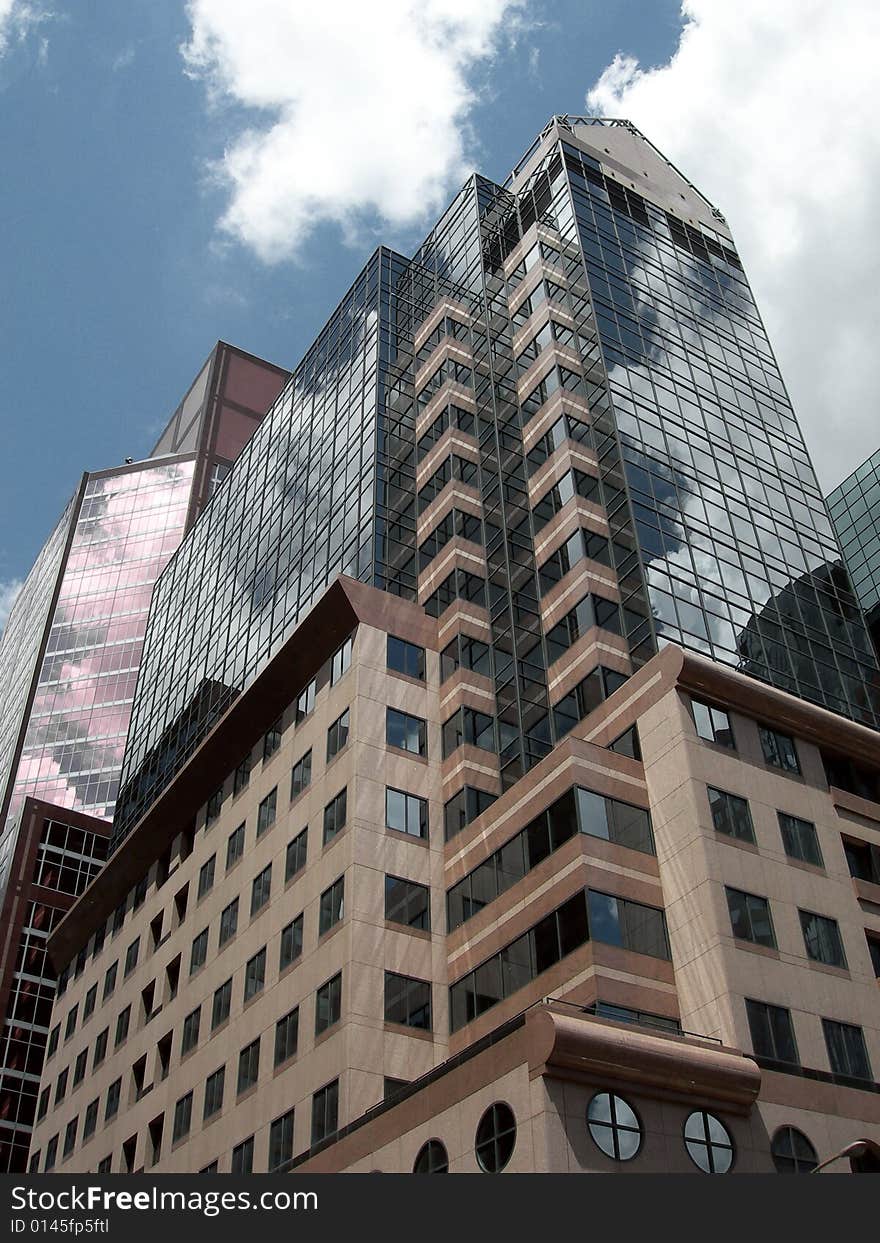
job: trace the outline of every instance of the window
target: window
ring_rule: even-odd
[[[294,1110],[291,1109],[281,1117],[273,1121],[270,1126],[268,1168],[270,1172],[277,1169],[286,1162],[292,1159],[293,1153],[294,1123]]]
[[[282,930],[280,944],[280,953],[279,970],[283,970],[290,965],[301,955],[303,946],[303,914],[301,913]]]
[[[242,856],[244,851],[245,837],[245,823],[241,823],[230,835],[227,842],[226,865],[227,872]]]
[[[329,888],[321,894],[319,909],[319,925],[318,932],[320,937],[336,924],[344,918],[344,876],[337,879]]]
[[[244,1002],[248,1001],[263,989],[265,982],[266,950],[264,946],[258,953],[248,960],[245,971],[244,988]]]
[[[316,1145],[335,1133],[338,1127],[338,1106],[339,1086],[338,1079],[328,1084],[313,1095],[312,1108],[311,1144]]]
[[[197,896],[199,899],[206,895],[213,888],[215,870],[216,856],[212,855],[200,869],[197,890]]]
[[[130,1020],[131,1007],[127,1006],[122,1010],[118,1016],[117,1021],[114,1047],[118,1047],[127,1038]]]
[[[232,977],[215,990],[213,997],[211,1027],[213,1031],[228,1019],[230,1013],[232,989]]]
[[[812,1143],[802,1132],[791,1126],[785,1126],[777,1130],[771,1141],[771,1153],[776,1171],[782,1174],[800,1174],[811,1173],[818,1163],[818,1158]]]
[[[104,1028],[96,1038],[93,1061],[93,1070],[98,1067],[105,1058],[109,1035],[109,1028]]]
[[[469,745],[490,751],[496,751],[495,734],[495,723],[493,717],[472,708],[462,707],[442,725],[442,758],[447,758],[458,746]]]
[[[260,1037],[241,1050],[239,1057],[237,1089],[237,1093],[240,1094],[254,1086],[258,1082],[259,1072]]]
[[[103,989],[102,1000],[105,1001],[111,996],[114,991],[118,966],[118,962],[114,962],[107,970],[105,974]]]
[[[83,1142],[90,1138],[96,1128],[99,1109],[99,1098],[95,1098],[87,1107],[84,1115],[83,1136]]]
[[[323,842],[325,846],[345,827],[347,811],[347,791],[344,787],[325,808],[323,818]]]
[[[48,1142],[46,1148],[46,1154],[44,1168],[44,1172],[48,1172],[54,1168],[56,1159],[57,1149],[59,1136],[56,1133]]]
[[[237,796],[240,792],[248,786],[250,779],[252,760],[249,752],[236,767],[233,780],[233,796]]]
[[[641,1125],[635,1112],[625,1099],[614,1094],[598,1093],[590,1100],[586,1114],[587,1125],[592,1138],[602,1152],[613,1159],[621,1161],[630,1160],[636,1156],[641,1146],[642,1132]]]
[[[872,964],[875,976],[880,981],[880,936],[866,929],[866,939]]]
[[[350,667],[353,647],[353,636],[349,636],[342,645],[333,655],[331,659],[330,684],[335,685],[347,671]]]
[[[447,841],[458,834],[496,801],[497,795],[466,785],[444,804],[444,834]]]
[[[420,1148],[413,1167],[413,1174],[433,1174],[448,1173],[449,1163],[447,1151],[443,1143],[437,1139],[430,1139]]]
[[[346,709],[336,721],[329,727],[327,735],[327,747],[326,758],[329,763],[347,744],[349,735],[349,709]]]
[[[264,734],[262,756],[264,764],[279,750],[283,735],[282,720],[280,716],[273,726]]]
[[[252,1135],[233,1148],[230,1173],[240,1175],[251,1174],[253,1170],[253,1159],[254,1139]]]
[[[692,707],[697,733],[701,739],[734,749],[734,738],[729,714],[725,711],[692,698]]]
[[[707,787],[711,811],[715,830],[726,835],[742,840],[754,843],[755,837],[748,802],[743,798],[711,787]]]
[[[588,902],[589,934],[593,940],[607,944],[616,945],[631,951],[666,959],[670,957],[663,910],[589,889],[587,896]]]
[[[844,851],[850,874],[853,878],[880,885],[880,847],[870,843],[848,838],[842,838]]]
[[[426,799],[386,786],[386,827],[419,838],[426,838],[428,834],[428,803]]]
[[[121,1092],[121,1078],[117,1078],[108,1088],[105,1107],[105,1122],[114,1117],[118,1111]]]
[[[388,634],[387,639],[387,668],[419,680],[425,680],[425,652],[423,648]]]
[[[427,724],[423,719],[388,707],[386,713],[386,741],[388,745],[400,748],[420,756],[427,756]]]
[[[734,1152],[732,1138],[724,1125],[715,1116],[704,1111],[695,1111],[688,1116],[684,1128],[684,1141],[687,1152],[698,1168],[707,1173],[726,1173],[732,1168]]]
[[[109,1155],[101,1160],[98,1164],[97,1169],[97,1174],[110,1173],[112,1169],[112,1155]]]
[[[305,867],[307,859],[307,844],[308,830],[304,829],[288,844],[285,863],[285,882],[289,881],[300,871]]]
[[[385,971],[385,1021],[428,1031],[431,1031],[431,986],[428,982]]]
[[[431,926],[430,915],[430,891],[428,887],[396,876],[385,875],[385,920],[408,927],[429,931]]]
[[[274,824],[276,819],[277,791],[277,786],[260,802],[258,810],[257,825],[257,839]]]
[[[398,1095],[412,1081],[383,1076],[383,1100],[387,1100],[394,1096]]]
[[[785,852],[787,856],[819,867],[823,867],[823,862],[815,826],[813,823],[792,815],[779,812],[778,817]]]
[[[605,839],[628,848],[651,854],[655,853],[650,814],[647,810],[618,800],[606,797],[576,786],[577,826],[580,832]],[[553,804],[549,810],[551,840],[556,840],[561,826],[568,818],[568,797],[564,796]],[[526,831],[533,838],[539,835],[531,824]]]
[[[810,912],[799,910],[807,955],[811,960],[845,969],[847,964],[837,922],[833,919]]]
[[[60,1035],[60,1024],[56,1024],[54,1028],[51,1030],[47,1044],[46,1056],[47,1060],[53,1056],[57,1049]]]
[[[252,885],[252,891],[250,913],[252,917],[269,901],[271,889],[271,881],[272,865],[268,864],[255,878]]]
[[[83,1049],[78,1055],[74,1064],[73,1083],[73,1087],[77,1086],[81,1083],[85,1076],[87,1063],[88,1049]]]
[[[50,1095],[50,1087],[46,1087],[40,1094],[37,1112],[37,1121],[40,1121],[46,1114],[48,1110]]]
[[[766,898],[725,887],[733,935],[738,938],[771,948],[777,948],[769,905]]]
[[[55,1106],[64,1100],[66,1093],[69,1071],[67,1067],[57,1075],[55,1094]]]
[[[274,1066],[278,1066],[296,1054],[298,1042],[298,1027],[299,1009],[296,1007],[276,1022],[274,1054]]]
[[[221,1110],[223,1103],[225,1075],[225,1067],[221,1067],[207,1077],[205,1084],[203,1116],[203,1122]]]
[[[221,947],[231,939],[236,934],[238,917],[239,899],[236,898],[222,911],[220,921],[219,946]]]
[[[753,1050],[757,1056],[794,1065],[799,1065],[799,1058],[790,1011],[785,1008],[746,998],[745,1003],[750,1030]]]
[[[298,797],[309,785],[311,780],[312,753],[310,749],[293,767],[291,774],[291,784],[290,795],[291,801]]]
[[[300,724],[314,709],[317,684],[314,678],[303,690],[298,697],[296,706],[295,717],[295,724]]]
[[[341,993],[342,975],[338,973],[318,989],[316,995],[315,1022],[315,1035],[319,1035],[340,1020],[341,1012]]]
[[[94,1011],[97,997],[97,984],[93,984],[86,993],[83,1008],[83,1023],[87,1020]]]
[[[176,1102],[174,1113],[172,1133],[172,1143],[176,1143],[190,1133],[193,1096],[192,1090]]]
[[[855,1025],[823,1018],[822,1025],[831,1069],[833,1073],[862,1081],[871,1081],[873,1077],[864,1038],[862,1028]]]
[[[509,1162],[513,1154],[516,1140],[516,1123],[514,1115],[509,1106],[503,1103],[495,1103],[486,1110],[480,1121],[476,1132],[475,1145],[476,1158],[480,1167],[484,1172],[495,1173],[500,1172]]]
[[[200,1005],[184,1019],[181,1046],[181,1056],[185,1055],[197,1045],[199,1035],[201,1011]]]
[[[191,975],[205,964],[207,954],[209,929],[205,928],[194,938],[191,948],[190,975]]]
[[[68,1013],[65,1028],[65,1041],[70,1039],[75,1030],[78,1012],[78,1005],[74,1005]],[[134,943],[136,948],[137,942]]]
[[[206,806],[206,827],[213,823],[219,817],[222,807],[224,790],[222,786],[210,797]]]
[[[766,763],[786,771],[799,774],[801,770],[794,740],[789,736],[764,726],[759,726],[759,734],[763,753]]]

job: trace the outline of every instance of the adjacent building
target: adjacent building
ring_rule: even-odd
[[[880,448],[827,496],[829,510],[854,589],[865,612],[875,646],[880,653]]]
[[[38,558],[11,611],[0,647],[0,903],[42,902],[39,893],[28,899],[29,842],[21,837],[27,799],[51,804],[66,824],[65,810],[106,821],[112,819],[152,591],[159,575],[287,379],[288,373],[229,345],[217,343],[147,459],[83,475],[75,493]],[[7,1013],[4,1000],[20,989],[23,946],[18,925],[4,920],[4,938],[0,948],[0,997],[5,1061],[0,1059],[4,1101],[0,1107],[0,1170],[23,1169],[39,1072],[35,1052],[48,1031],[45,1022],[34,1022],[26,1073],[11,1050],[18,1045],[23,1021],[17,1011]],[[24,972],[38,990],[52,992],[53,976]],[[103,833],[93,830],[105,855],[108,824]],[[11,1105],[20,1085],[24,1095]]]
[[[503,187],[472,176],[411,260],[381,247],[359,276],[155,585],[106,868],[49,939],[61,975],[30,1157],[32,1170],[602,1169],[805,1170],[851,1143],[877,1138],[880,748],[877,663],[826,509],[727,226],[717,210],[628,123],[554,117]],[[88,1085],[68,1094],[66,1069],[84,1060]]]

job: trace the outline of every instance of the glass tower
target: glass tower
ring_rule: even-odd
[[[827,497],[829,510],[855,591],[866,614],[876,644],[880,651],[880,449],[878,449],[834,490]]]
[[[719,211],[628,122],[555,116],[502,187],[472,175],[410,261],[383,248],[376,252],[317,339],[230,475],[229,482],[192,530],[157,583],[132,718],[113,840],[115,848],[240,690],[249,684],[336,574],[345,573],[418,601],[453,634],[442,656],[447,673],[463,664],[493,681],[495,713],[462,710],[444,726],[444,756],[463,741],[499,754],[501,789],[509,787],[603,698],[666,643],[680,644],[862,722],[879,723],[878,668],[818,484],[729,230]]]

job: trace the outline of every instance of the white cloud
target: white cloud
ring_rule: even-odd
[[[6,51],[13,38],[22,40],[32,28],[45,21],[52,15],[39,4],[24,0],[0,0],[0,56]],[[40,59],[45,60],[45,52],[41,48]],[[44,41],[48,46],[48,40]]]
[[[5,627],[8,616],[14,602],[23,584],[22,580],[18,579],[0,581],[0,635]]]
[[[877,64],[880,59],[880,5],[874,0],[737,0],[736,4],[705,0],[683,0],[685,24],[676,53],[666,65],[643,70],[631,56],[618,55],[586,97],[592,113],[630,118],[724,213],[735,236],[823,486],[828,490],[880,445],[880,376],[876,363],[880,299],[876,206],[880,191],[880,127],[877,123]]]
[[[293,4],[286,0],[188,0],[191,38],[182,50],[189,73],[206,81],[214,104],[233,103],[252,110],[251,126],[235,133],[215,170],[230,196],[221,224],[223,232],[253,248],[265,262],[293,257],[316,225],[332,221],[350,238],[373,213],[395,226],[419,221],[440,209],[469,172],[467,116],[477,96],[469,74],[492,59],[506,22],[514,18],[522,0],[384,0],[380,6],[359,0],[336,0],[331,4]]]

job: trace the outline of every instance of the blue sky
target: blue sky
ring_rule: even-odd
[[[0,368],[4,452],[0,461],[0,595],[25,575],[83,469],[98,469],[143,456],[216,340],[220,337],[283,365],[293,366],[377,240],[409,251],[472,166],[501,181],[552,113],[587,111],[586,94],[599,84],[592,102],[620,115],[622,109],[725,209],[744,254],[797,405],[801,387],[817,430],[840,419],[849,439],[829,469],[829,487],[875,447],[880,435],[869,375],[860,376],[858,324],[875,309],[876,268],[870,284],[854,269],[848,295],[827,256],[840,226],[858,242],[880,163],[866,84],[863,116],[859,74],[828,75],[828,31],[814,33],[825,49],[824,99],[856,113],[846,151],[827,158],[815,125],[792,132],[799,91],[810,92],[813,41],[799,21],[814,0],[778,0],[770,20],[757,0],[720,5],[737,24],[734,38],[707,0],[653,0],[567,0],[539,3],[383,0],[372,12],[396,11],[382,38],[366,46],[356,27],[359,7],[340,0],[332,12],[353,18],[331,30],[299,0],[92,0],[87,4],[0,0],[0,141],[6,171],[0,191]],[[812,244],[829,285],[825,298],[861,297],[840,342],[853,390],[845,412],[817,405],[816,324],[805,325],[804,293],[793,278],[810,258]],[[779,152],[803,162],[805,143],[814,172],[837,176],[816,225],[817,190],[780,189]],[[392,142],[372,142],[404,114],[437,140],[412,144],[404,168]],[[433,8],[452,21],[449,39],[428,39],[403,10]],[[845,0],[834,12],[851,9],[864,43],[877,38],[871,4]],[[412,48],[425,59],[409,77],[403,69]],[[333,159],[323,168],[318,143]],[[308,193],[312,166],[319,190]],[[481,13],[455,22],[470,6]],[[310,167],[295,167],[304,151]]]

